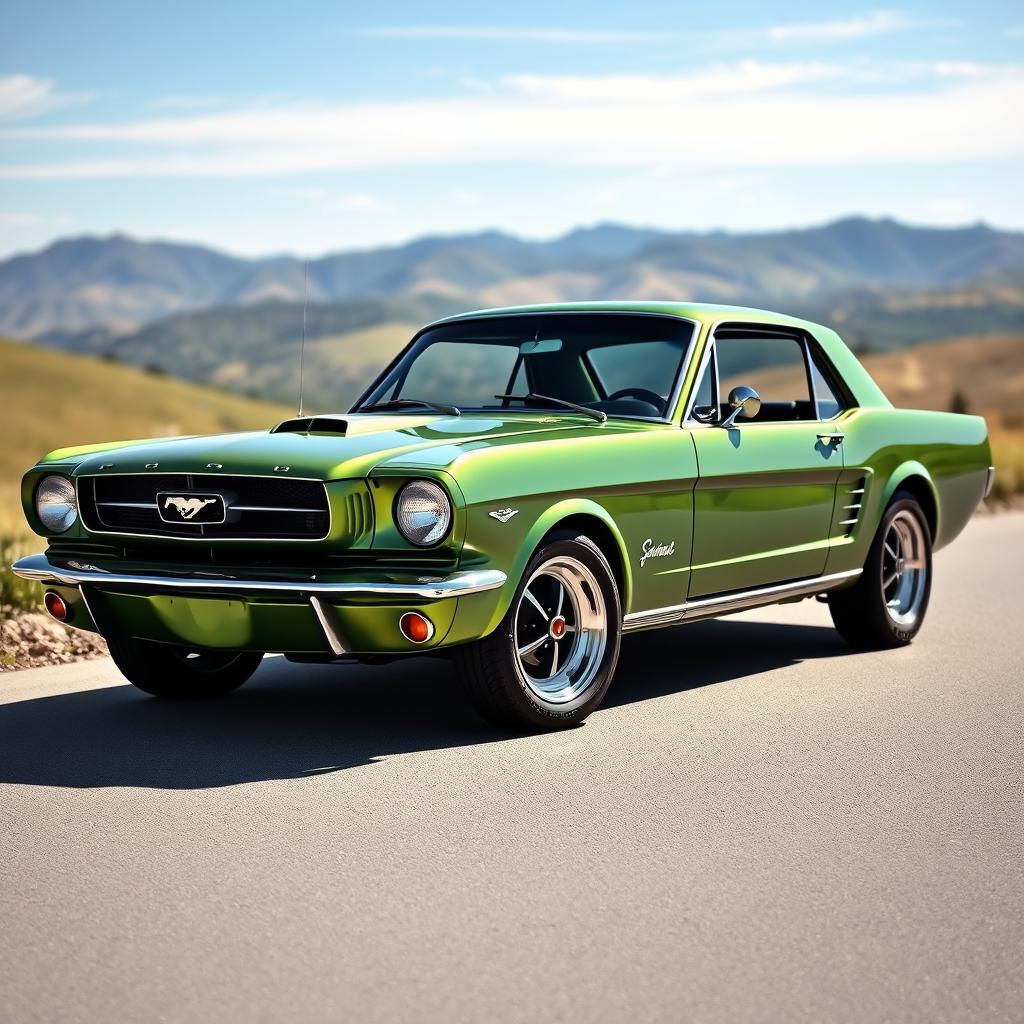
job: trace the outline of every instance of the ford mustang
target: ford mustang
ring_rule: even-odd
[[[615,673],[621,635],[811,596],[826,600],[840,635],[859,648],[910,644],[924,622],[932,581],[932,552],[957,537],[993,481],[986,424],[978,417],[896,409],[835,332],[813,323],[753,309],[666,302],[572,304],[485,310],[446,319],[423,328],[346,413],[300,415],[258,432],[112,443],[54,450],[25,475],[21,494],[29,523],[47,542],[46,552],[19,560],[15,572],[44,586],[44,606],[56,619],[104,635],[117,668],[138,688],[161,697],[197,697],[227,693],[248,680],[267,651],[298,661],[379,661],[431,652],[450,656],[475,708],[494,723],[520,730],[576,725],[601,704]]]

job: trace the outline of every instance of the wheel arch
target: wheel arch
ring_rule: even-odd
[[[515,583],[517,587],[528,562],[548,535],[556,529],[573,529],[589,537],[600,549],[608,561],[619,588],[623,612],[629,607],[632,591],[632,583],[625,543],[610,513],[598,503],[590,499],[566,499],[550,507],[536,520],[522,545],[515,567]]]
[[[887,507],[897,490],[909,491],[923,508],[933,543],[937,541],[939,526],[939,501],[936,487],[925,467],[917,462],[908,462],[901,465],[890,477],[886,485],[882,507]]]

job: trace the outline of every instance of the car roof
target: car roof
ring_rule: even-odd
[[[809,330],[820,329],[820,325],[781,313],[736,305],[710,304],[668,300],[662,301],[654,300],[632,301],[609,300],[555,303],[489,308],[465,312],[439,320],[439,324],[469,319],[520,314],[610,312],[670,315],[703,323],[715,323],[723,321],[737,321],[802,327]]]

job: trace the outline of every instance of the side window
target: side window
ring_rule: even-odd
[[[809,353],[811,378],[818,411],[818,418],[824,420],[830,419],[838,415],[845,408],[845,403],[826,378],[816,360],[813,349]]]
[[[816,420],[814,397],[811,393],[802,341],[794,337],[780,336],[743,336],[742,332],[729,330],[718,335],[715,340],[718,365],[720,415],[727,415],[725,404],[732,389],[741,385],[752,387],[761,398],[761,410],[752,423]]]

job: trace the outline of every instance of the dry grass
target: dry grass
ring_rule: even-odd
[[[59,447],[124,439],[223,432],[266,427],[292,413],[292,409],[90,357],[62,353],[37,346],[0,340],[0,366],[4,383],[0,419],[0,531],[24,531],[18,495],[20,476],[44,454]]]
[[[990,504],[1010,503],[1017,495],[1024,494],[1024,425],[1012,425],[1016,418],[1010,418],[1011,426],[1002,422],[990,423],[990,437],[993,455],[993,463],[996,468],[996,476],[989,499]]]
[[[265,427],[292,413],[290,409],[93,358],[57,352],[40,347],[0,340],[0,375],[3,381],[3,399],[0,403],[0,555],[0,619],[12,609],[36,606],[39,589],[18,579],[8,570],[11,560],[30,550],[38,549],[39,541],[27,528],[20,505],[20,480],[23,473],[47,452],[62,446],[126,439],[190,433],[199,434]]]

